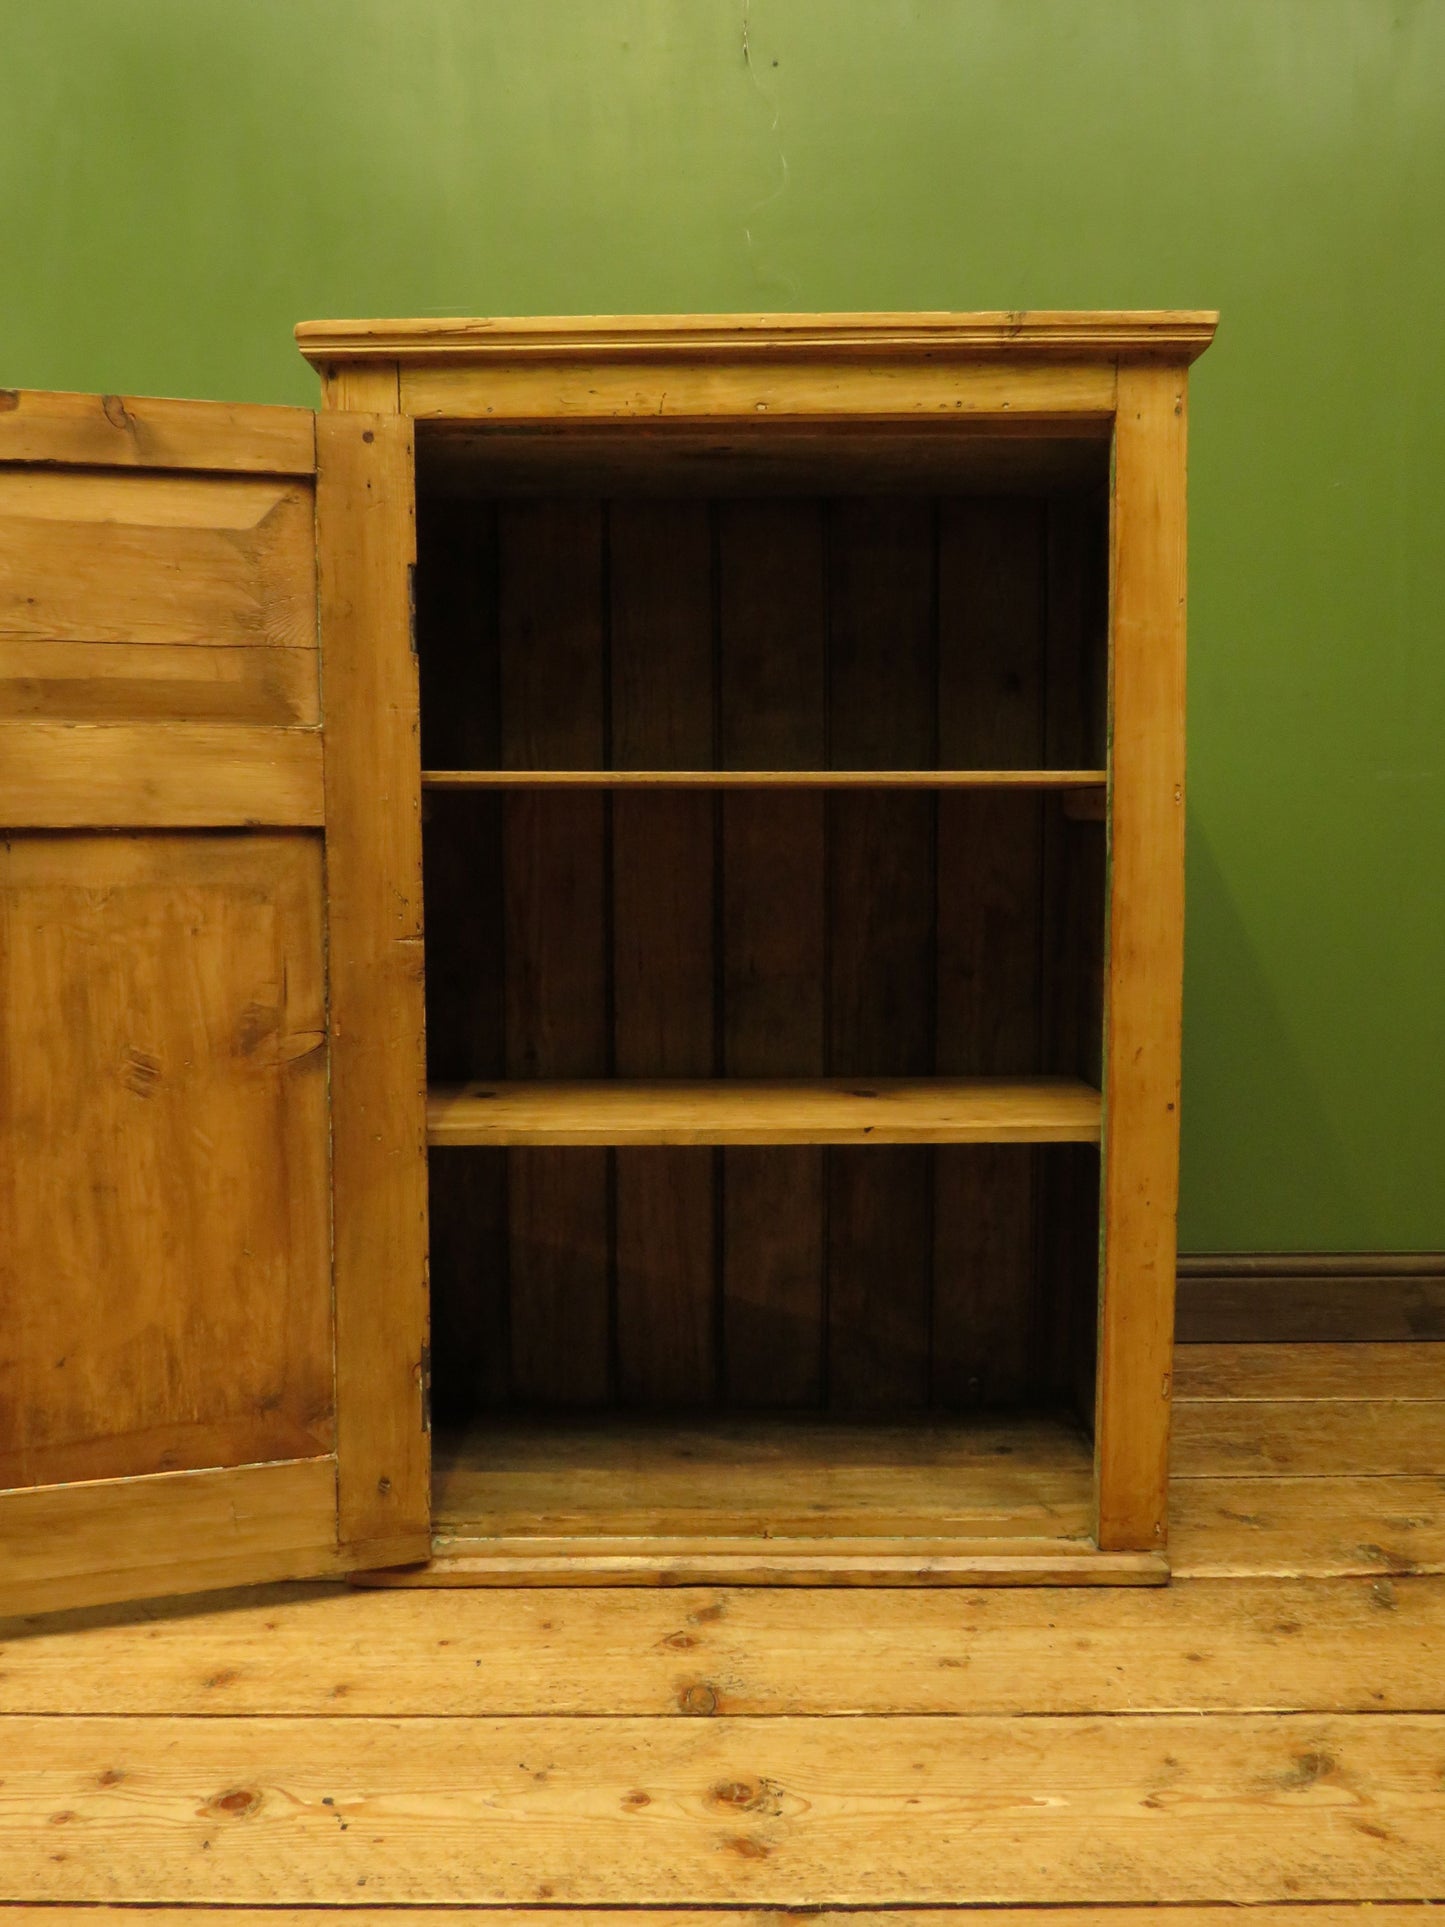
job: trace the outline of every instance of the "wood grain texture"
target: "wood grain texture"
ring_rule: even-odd
[[[1201,1344],[1180,1342],[1176,1350],[1174,1390],[1176,1400],[1397,1400],[1445,1398],[1445,1343],[1409,1343]]]
[[[362,1881],[370,1902],[807,1904],[1129,1902],[1419,1897],[1444,1886],[1440,1778],[1445,1722],[1440,1715],[1267,1717],[1236,1714],[1075,1719],[770,1721],[204,1720],[15,1719],[0,1818],[0,1894],[47,1900],[355,1903]]]
[[[705,1407],[712,1403],[715,1371],[715,1155],[709,1149],[697,1147],[677,1150],[646,1149],[619,1151],[614,1160],[618,1394],[624,1405],[648,1408]]]
[[[330,1222],[322,864],[319,840],[302,834],[19,837],[0,847],[0,1015],[5,1155],[0,1160],[0,1484],[26,1486],[202,1465],[323,1452],[332,1441]]]
[[[431,768],[423,771],[423,787],[434,790],[596,789],[609,790],[926,790],[1061,790],[1068,796],[1104,787],[1104,772],[1094,769],[1017,769],[1011,768],[939,769],[882,768],[872,769],[804,769],[785,764],[778,768],[743,769],[680,768],[571,770]]]
[[[879,1589],[863,1600],[849,1588],[527,1589],[454,1590],[442,1606],[422,1590],[321,1589],[307,1584],[0,1623],[0,1714],[439,1716],[515,1715],[675,1717],[1266,1712],[1428,1712],[1439,1706],[1439,1645],[1445,1637],[1445,1580],[1368,1577],[1280,1582],[1275,1578],[1177,1582],[1165,1589]]]
[[[610,1388],[609,1303],[611,1265],[607,1158],[605,1152],[560,1155],[549,1151],[521,1151],[509,1155],[507,1179],[511,1390],[516,1400],[547,1406],[601,1405]]]
[[[605,1076],[609,1068],[608,815],[602,796],[526,794],[507,798],[503,818],[505,990],[505,1068],[512,1078]],[[498,519],[498,608],[502,762],[509,767],[595,767],[606,760],[604,520],[601,505],[583,500],[502,505]],[[610,1392],[612,1179],[607,1153],[522,1149],[508,1156],[508,1239],[512,1384],[515,1397],[535,1403],[599,1404]]]
[[[720,972],[722,1004],[720,1069],[730,1078],[821,1076],[826,1068],[826,862],[824,798],[820,795],[755,791],[742,782],[721,796]],[[718,753],[728,783],[758,763],[814,778],[826,760],[827,589],[825,513],[819,500],[725,501],[717,503]],[[725,1151],[721,1160],[722,1390],[731,1403],[779,1407],[816,1405],[825,1397],[825,1152],[811,1145]]]
[[[986,1536],[947,1537],[729,1536],[645,1537],[632,1542],[616,1537],[447,1538],[438,1542],[428,1565],[353,1573],[355,1583],[383,1588],[658,1587],[864,1588],[1155,1587],[1168,1583],[1169,1567],[1162,1554],[1101,1552],[1079,1537],[1042,1537],[989,1531]]]
[[[306,476],[316,469],[314,417],[310,409],[27,390],[0,390],[0,461],[36,464],[253,473]]]
[[[864,1424],[811,1417],[671,1418],[651,1422],[613,1416],[570,1427],[543,1421],[497,1421],[438,1440],[435,1515],[438,1537],[638,1537],[949,1538],[1013,1535],[1061,1539],[1080,1536],[1086,1528],[1091,1453],[1080,1431],[1064,1422],[1005,1414],[954,1424]]]
[[[336,1552],[336,1463],[331,1457],[40,1488],[0,1494],[0,1612],[48,1612],[181,1590],[198,1591],[252,1581],[335,1573],[343,1565]]]
[[[922,1076],[932,1070],[935,997],[935,811],[930,797],[850,792],[830,797],[827,815],[828,1069],[843,1077]],[[931,504],[845,499],[831,505],[828,522],[829,670],[827,701],[829,761],[848,767],[910,767],[936,763],[934,596],[935,528]],[[931,1276],[931,1166],[926,1156],[885,1149],[868,1155],[834,1153],[828,1160],[828,1398],[833,1409],[914,1406],[927,1401]]]
[[[86,722],[223,722],[286,728],[320,723],[318,652],[313,648],[276,648],[262,644],[213,648],[189,644],[102,643],[0,640],[0,718]]]
[[[605,1079],[566,1082],[544,1079],[437,1087],[428,1103],[428,1135],[432,1145],[491,1144],[574,1145],[735,1145],[1098,1142],[1099,1094],[1078,1081],[1061,1079],[856,1078],[761,1080],[736,1078],[708,1081]]]
[[[379,355],[360,361],[350,361],[323,368],[323,405],[325,409],[390,415],[399,412],[399,369],[396,361]]]
[[[938,907],[934,1065],[944,1075],[1024,1074],[1041,1068],[1042,814],[1037,803],[1012,791],[939,795],[935,855]],[[1046,707],[1062,698],[1044,679],[1045,593],[1042,508],[1035,502],[959,501],[940,504],[938,538],[938,760],[948,765],[1039,763],[1044,757]],[[1017,1401],[1037,1394],[1039,1340],[1035,1328],[1037,1162],[1032,1157],[997,1152],[934,1160],[932,1395],[946,1404]]]
[[[9,823],[60,827],[321,822],[321,752],[318,719],[314,506],[311,482],[264,477],[0,467],[0,715],[27,720],[0,723],[0,812]]]
[[[977,312],[912,311],[832,313],[352,320],[319,320],[298,323],[295,334],[302,353],[312,360],[396,356],[471,357],[481,363],[512,355],[551,358],[607,353],[623,358],[728,359],[786,354],[803,360],[844,348],[861,358],[892,352],[921,359],[1006,349],[1019,360],[1060,351],[1067,355],[1097,352],[1106,356],[1161,353],[1179,362],[1194,358],[1211,341],[1219,319],[1214,311],[1037,310]]]
[[[313,492],[308,480],[0,467],[0,635],[5,641],[182,644],[212,648],[247,644],[277,647],[315,647],[316,630]]]
[[[715,366],[599,360],[584,356],[552,362],[522,358],[483,367],[402,362],[400,381],[402,410],[419,421],[470,417],[505,422],[572,422],[635,419],[664,423],[769,418],[819,420],[864,416],[877,421],[1006,419],[1015,424],[1034,422],[1043,433],[1062,420],[1107,421],[1115,402],[1115,371],[1112,361],[1061,361],[1026,370],[1004,358],[946,362],[857,362],[835,355],[797,363],[762,359]]]
[[[328,748],[326,767],[340,1538],[343,1545],[384,1538],[424,1553],[430,1531],[429,1442],[425,1428],[427,1301],[425,1085],[417,671],[412,647],[410,571],[415,555],[411,428],[399,418],[331,413],[317,419],[321,618]]]
[[[1171,1468],[1174,1480],[1235,1474],[1253,1477],[1309,1477],[1328,1467],[1328,1476],[1445,1476],[1445,1398],[1398,1401],[1353,1399],[1274,1402],[1258,1399],[1204,1404],[1181,1400],[1176,1403]]]
[[[715,959],[716,811],[711,797],[693,793],[627,791],[612,803],[612,1060],[620,1078],[705,1078],[715,1070]],[[706,766],[714,761],[714,586],[711,519],[703,504],[619,500],[609,508],[610,760],[625,766]],[[619,1157],[614,1162],[618,1392],[624,1402],[639,1405],[706,1405],[713,1395],[716,1366],[716,1161],[709,1153],[665,1154],[654,1151]]]
[[[1185,623],[1185,375],[1181,366],[1121,368],[1116,434],[1112,545],[1110,910],[1106,994],[1103,1274],[1098,1384],[1099,1544],[1114,1549],[1160,1546],[1165,1540],[1170,1377],[1173,1335],[1183,940]]]
[[[1239,1575],[1274,1574],[1281,1578],[1445,1573],[1445,1477],[1357,1477],[1319,1474],[1301,1477],[1215,1477],[1178,1479],[1173,1488],[1170,1564],[1180,1577],[1229,1578]]]
[[[0,822],[13,829],[293,827],[319,828],[324,820],[323,756],[320,730],[202,722],[64,722],[30,720],[0,722]]]
[[[575,1909],[572,1917],[579,1927],[720,1927],[758,1927],[757,1910],[608,1907],[604,1910]],[[999,1927],[1158,1927],[1162,1913],[1158,1908],[1099,1908],[999,1909]],[[1314,1904],[1307,1920],[1316,1927],[1434,1927],[1434,1902],[1359,1903]],[[193,1927],[197,1917],[191,1908],[94,1905],[68,1909],[63,1919],[103,1927]],[[229,1927],[314,1927],[314,1909],[270,1907],[264,1909],[228,1908]],[[1170,1908],[1169,1920],[1177,1927],[1239,1927],[1237,1911],[1228,1906]],[[843,1913],[809,1910],[820,1927],[894,1927],[896,1912],[850,1909]],[[347,1906],[345,1918],[354,1927],[415,1927],[412,1909]],[[0,1920],[12,1927],[54,1927],[57,1909],[0,1903]],[[1250,1917],[1253,1927],[1302,1927],[1298,1908],[1255,1906]],[[476,1920],[475,1910],[434,1905],[427,1910],[430,1927],[465,1927]],[[910,1909],[910,1918],[919,1927],[958,1927],[957,1909]],[[509,1927],[552,1927],[556,1917],[546,1909],[508,1908]]]

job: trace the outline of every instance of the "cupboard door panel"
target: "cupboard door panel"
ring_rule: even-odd
[[[42,836],[15,838],[0,854],[0,1011],[3,1015],[8,1235],[0,1259],[5,1310],[0,1329],[0,1487],[21,1487],[324,1454],[333,1439],[321,866],[319,839],[287,832],[254,835]]]
[[[94,723],[149,721],[246,723],[276,728],[316,726],[320,721],[313,494],[309,481],[291,477],[114,472],[103,469],[0,467],[0,716]]]
[[[338,915],[328,907],[327,813],[321,737],[314,419],[303,411],[20,394],[0,414],[0,1116],[0,1611],[34,1611],[418,1557],[428,1544],[425,1518],[341,1532],[349,1454],[339,1450],[337,1323],[349,1294],[333,1284],[331,1094]],[[368,1387],[369,1415],[417,1405],[415,1346],[404,1375]],[[358,733],[343,716],[332,751]]]

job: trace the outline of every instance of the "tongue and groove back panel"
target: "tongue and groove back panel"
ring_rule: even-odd
[[[436,1083],[488,1078],[1099,1074],[1104,895],[1104,825],[1066,816],[1060,797],[1019,792],[511,791],[429,794],[425,851],[429,1074]],[[1102,505],[1093,496],[490,499],[450,489],[419,501],[418,627],[424,765],[435,768],[1079,768],[1103,766],[1105,547]],[[902,1411],[1079,1399],[1090,1408],[1099,1160],[1090,1147],[436,1149],[431,1152],[433,1341],[438,1417],[459,1421],[484,1409],[599,1405]]]

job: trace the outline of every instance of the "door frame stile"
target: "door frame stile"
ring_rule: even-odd
[[[354,369],[344,397],[329,383],[317,425],[317,520],[325,755],[326,838],[333,1142],[333,1226],[338,1434],[338,1536],[342,1553],[358,1565],[403,1564],[428,1557],[431,1535],[427,1336],[429,1320],[418,688],[412,624],[412,579],[416,553],[413,435],[410,419],[397,412],[395,364],[365,382]]]
[[[1124,362],[1119,363],[1110,541],[1108,885],[1102,1159],[1101,1270],[1096,1420],[1097,1544],[1106,1552],[1156,1550],[1166,1545],[1177,1215],[1183,953],[1185,718],[1185,593],[1187,365],[1179,361]]]

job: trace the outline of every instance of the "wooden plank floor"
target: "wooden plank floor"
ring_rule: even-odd
[[[453,1927],[467,1908],[505,1909],[512,1927],[555,1927],[560,1908],[629,1927],[754,1927],[761,1909],[841,1909],[871,1927],[895,1909],[927,1927],[971,1903],[1007,1908],[1007,1927],[1077,1927],[1169,1910],[1170,1927],[1226,1927],[1224,1910],[1251,1904],[1262,1927],[1339,1927],[1345,1920],[1414,1927],[1445,1894],[1445,1346],[1192,1348],[1179,1356],[1173,1584],[1168,1590],[784,1591],[741,1589],[372,1592],[302,1585],[0,1624],[0,1927],[87,1920],[131,1927],[301,1927],[340,1909],[355,1927]]]

